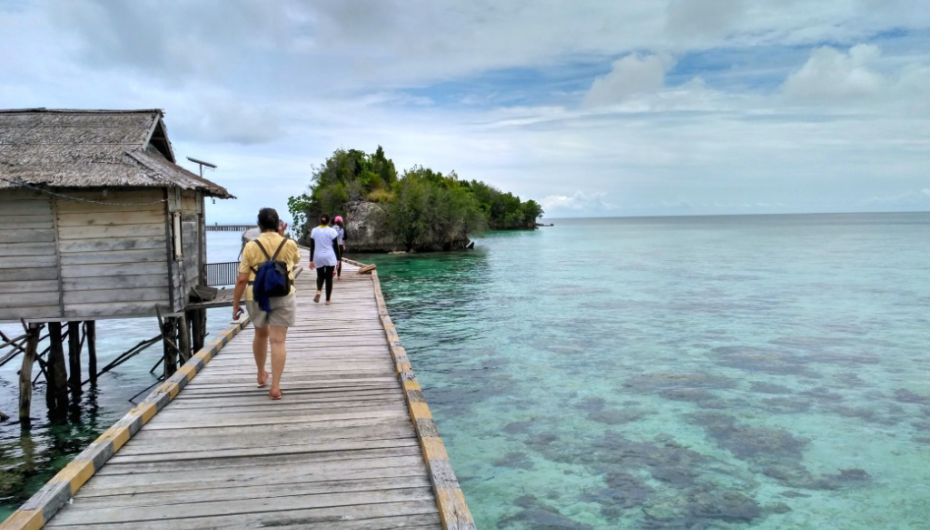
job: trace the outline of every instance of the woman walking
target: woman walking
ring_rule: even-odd
[[[337,232],[338,236],[337,241],[340,253],[340,258],[337,262],[336,269],[336,276],[337,280],[341,278],[342,264],[341,258],[345,255],[346,248],[345,241],[345,228],[343,219],[340,215],[336,215],[333,220],[333,227]]]
[[[317,291],[314,298],[314,302],[319,302],[324,285],[326,290],[326,305],[330,304],[333,284],[333,276],[336,266],[340,259],[340,251],[338,243],[338,234],[336,230],[329,226],[329,215],[323,214],[320,218],[320,225],[312,229],[310,236],[310,268],[315,268],[317,273]]]

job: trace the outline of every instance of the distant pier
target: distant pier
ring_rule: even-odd
[[[218,224],[212,225],[206,225],[206,231],[211,232],[243,232],[249,229],[257,227],[255,224],[226,224],[222,225]]]

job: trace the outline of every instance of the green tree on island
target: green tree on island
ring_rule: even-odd
[[[460,180],[454,171],[446,175],[418,165],[407,170],[398,178],[394,164],[379,146],[373,155],[357,150],[338,150],[319,167],[315,169],[308,193],[288,198],[288,207],[294,219],[299,236],[304,239],[311,225],[309,221],[324,213],[347,212],[353,204],[373,203],[383,215],[378,223],[395,246],[405,250],[444,249],[463,248],[468,242],[468,235],[487,229],[532,229],[544,211],[534,200],[524,201],[510,193],[504,193],[482,182]]]

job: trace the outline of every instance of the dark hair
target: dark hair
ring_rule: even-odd
[[[279,216],[275,209],[271,208],[262,208],[258,214],[258,219],[257,219],[259,228],[263,231],[277,231],[279,223]]]
[[[330,219],[328,214],[322,214],[320,217],[320,221],[321,225],[328,225]]]

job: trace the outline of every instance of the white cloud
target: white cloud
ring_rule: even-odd
[[[876,68],[880,58],[880,49],[873,45],[860,44],[851,48],[845,53],[831,47],[821,47],[813,51],[805,64],[797,71],[791,74],[784,83],[783,90],[787,98],[804,101],[830,101],[865,98],[878,96],[888,87],[888,82]]]
[[[583,102],[589,106],[595,106],[621,102],[631,96],[655,93],[663,88],[666,70],[673,64],[668,58],[656,55],[641,56],[636,54],[630,54],[614,62],[611,71],[606,75],[595,79]]]
[[[602,215],[613,211],[617,208],[606,200],[608,195],[604,192],[593,192],[577,191],[570,195],[549,195],[538,200],[548,217],[561,215],[572,214]]]
[[[745,0],[672,0],[668,3],[667,14],[667,30],[669,35],[689,38],[697,36],[718,38],[725,35],[736,26],[746,11]]]
[[[445,172],[451,170],[548,205],[547,215],[692,213],[744,211],[744,206],[797,211],[846,209],[867,199],[926,189],[930,125],[930,55],[926,33],[908,33],[908,27],[930,27],[930,10],[909,10],[900,2],[882,11],[855,1],[757,3],[741,1],[609,3],[413,2],[306,2],[283,0],[273,10],[263,3],[243,0],[230,6],[217,0],[164,7],[147,0],[112,6],[106,2],[48,0],[10,10],[0,1],[0,49],[35,51],[0,55],[0,107],[41,106],[115,108],[162,107],[180,158],[188,154],[221,164],[213,176],[241,198],[211,210],[234,222],[237,211],[272,205],[282,210],[286,196],[304,191],[313,167],[339,147],[373,150],[380,143],[401,169],[417,163]],[[762,87],[719,82],[722,74],[741,81],[747,68],[766,78]],[[836,48],[817,48],[798,61],[795,49],[834,41]],[[592,65],[613,62],[611,70],[596,81],[590,77]],[[544,93],[538,100],[518,97],[530,86]],[[904,37],[872,38],[891,28]],[[776,64],[768,64],[772,47],[782,51]],[[773,81],[793,67],[792,80]],[[728,50],[743,59],[728,64]],[[490,108],[497,101],[520,101]],[[223,11],[221,28],[215,12]]]

